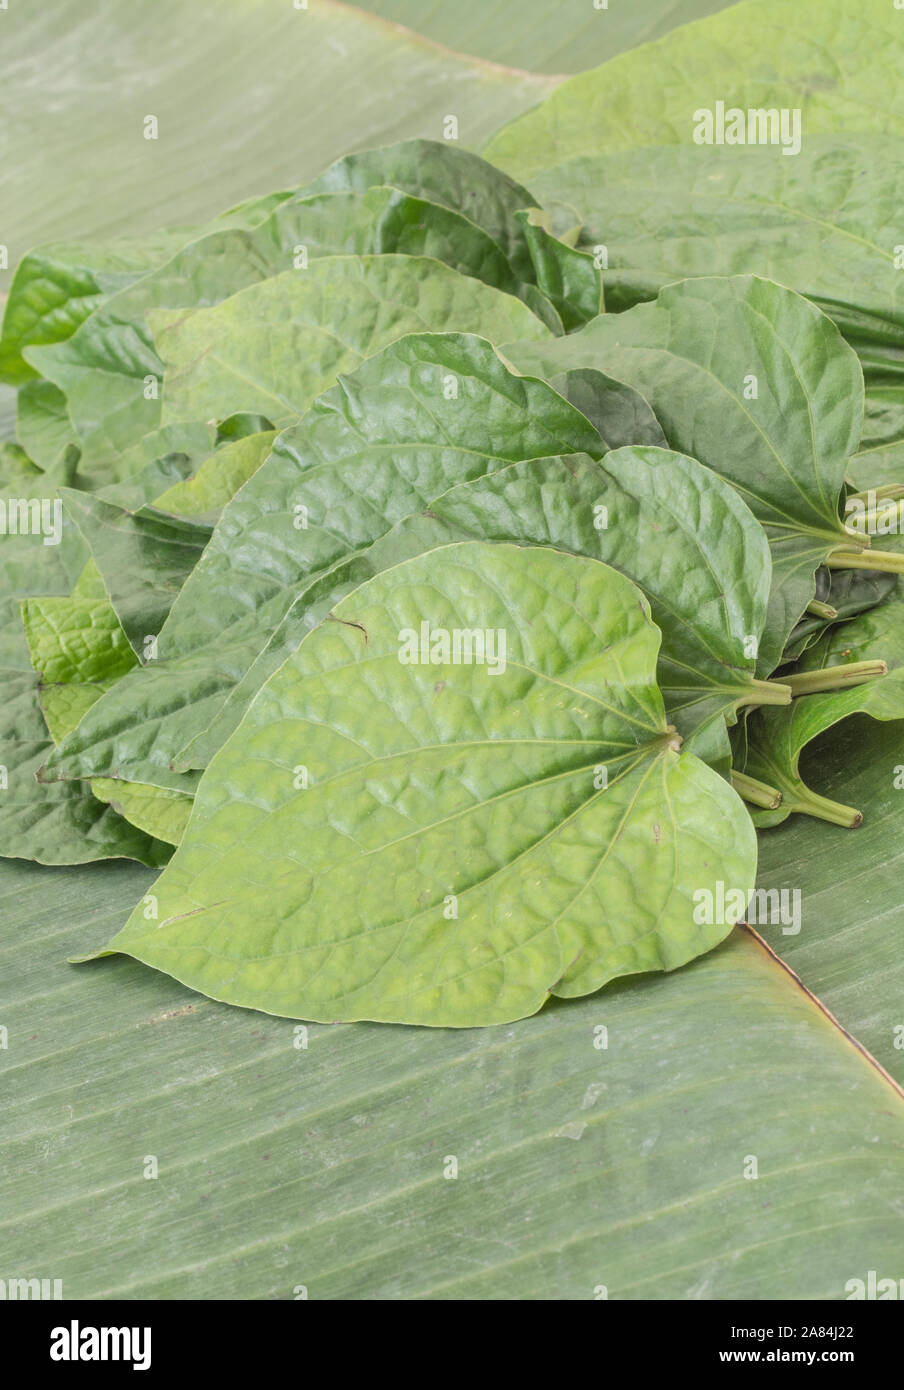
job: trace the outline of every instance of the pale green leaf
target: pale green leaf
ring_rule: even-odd
[[[74,430],[68,415],[64,395],[52,382],[36,379],[25,384],[17,393],[17,439],[37,466],[43,469],[52,469],[69,446],[74,443]]]
[[[500,342],[524,332],[531,340],[548,338],[548,331],[520,302],[428,258],[382,255],[370,257],[325,257],[304,271],[289,271],[251,287],[215,307],[186,316],[162,311],[150,316],[156,346],[165,365],[163,424],[223,415],[236,409],[265,412],[277,426],[288,424],[343,373],[353,370],[365,358],[406,334],[433,329],[475,333]]]
[[[624,54],[561,84],[546,101],[499,132],[484,149],[485,158],[527,183],[539,172],[579,157],[619,150],[670,144],[692,146],[701,109],[714,110],[716,100],[733,109],[789,108],[800,111],[803,136],[827,132],[904,135],[904,90],[899,77],[904,56],[904,36],[896,6],[883,0],[799,0],[791,7],[783,0],[751,0],[672,32],[658,42]]]
[[[260,226],[219,228],[190,243],[158,269],[106,301],[65,343],[26,349],[27,361],[64,391],[84,455],[82,467],[89,473],[121,469],[117,456],[160,425],[159,381],[164,370],[145,323],[154,311],[175,311],[215,305],[244,289],[276,275],[314,276],[315,259],[338,254],[403,253],[436,258],[490,286],[524,294],[558,328],[555,312],[537,290],[523,286],[503,249],[489,233],[451,209],[378,186],[360,195],[351,191],[304,195],[282,201]],[[534,336],[536,320],[524,314],[525,334]],[[244,407],[231,399],[222,414]],[[418,326],[476,326],[422,323]]]
[[[91,780],[91,790],[96,797],[109,804],[129,822],[157,839],[172,845],[178,845],[184,833],[194,799],[177,791],[109,778]]]
[[[275,431],[263,431],[235,439],[222,445],[204,461],[194,474],[174,484],[154,499],[156,509],[181,517],[215,521],[222,509],[266,460],[275,437]]]
[[[214,996],[271,1012],[324,1020],[366,1018],[457,1027],[501,1022],[535,1012],[550,995],[585,995],[617,976],[679,966],[722,940],[731,922],[699,923],[693,894],[723,878],[747,891],[755,874],[755,837],[745,809],[725,782],[692,755],[677,755],[654,676],[660,636],[638,589],[606,565],[548,550],[466,543],[446,547],[387,571],[347,596],[270,681],[204,776],[181,847],[155,889],[157,920],[140,908],[107,948],[131,954]],[[493,655],[468,665],[426,647],[421,625],[432,631],[494,634]],[[423,655],[412,663],[400,656],[408,633],[416,634]],[[643,899],[628,889],[642,871]],[[262,891],[270,904],[266,920],[258,912]]]

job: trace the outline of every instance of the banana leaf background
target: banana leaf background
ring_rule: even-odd
[[[122,862],[65,870],[0,860],[0,1246],[3,1276],[62,1278],[67,1298],[601,1299],[843,1298],[847,1279],[901,1274],[904,1150],[903,798],[893,785],[904,747],[902,726],[856,718],[806,752],[807,777],[827,795],[872,807],[856,834],[798,817],[761,838],[761,886],[802,890],[802,930],[737,928],[722,947],[674,974],[624,982],[506,1027],[457,1031],[366,1025],[308,1026],[217,1004],[122,956],[75,968],[65,961],[106,941],[153,879],[150,870]],[[562,78],[724,6],[709,0],[640,0],[598,11],[586,0],[463,0],[455,6],[383,0],[356,8],[326,0],[206,0],[138,6],[125,0],[13,2],[0,13],[0,203],[10,266],[33,244],[192,222],[257,192],[303,182],[345,152],[417,135],[440,139],[445,115],[457,114],[463,145],[478,150],[498,127],[540,102]],[[9,394],[0,392],[0,438],[12,437]],[[140,138],[145,115],[157,115],[161,139]]]

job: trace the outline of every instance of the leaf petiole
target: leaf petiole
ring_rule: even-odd
[[[840,548],[830,553],[825,563],[829,569],[853,569],[872,570],[893,573],[904,573],[904,553],[875,550],[856,551]]]
[[[731,774],[731,783],[734,789],[743,800],[751,804],[764,809],[776,809],[782,803],[783,797],[781,791],[762,782],[742,772],[732,769]]]
[[[818,670],[795,673],[784,677],[784,683],[790,687],[794,697],[850,688],[886,675],[888,671],[887,663],[880,660],[871,660],[829,667]]]
[[[801,784],[794,791],[793,797],[789,798],[786,794],[782,802],[783,808],[793,813],[801,813],[846,828],[858,828],[862,823],[863,817],[861,811],[817,794]]]
[[[780,682],[776,681],[752,679],[748,693],[737,702],[736,709],[763,706],[783,706],[791,703],[792,694],[790,688],[784,681]]]
[[[839,615],[838,610],[831,605],[815,599],[809,602],[806,609],[806,614],[830,621],[834,621]]]

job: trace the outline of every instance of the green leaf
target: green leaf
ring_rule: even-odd
[[[0,378],[19,385],[35,375],[21,355],[25,347],[47,345],[66,340],[103,299],[128,285],[171,255],[185,238],[178,232],[159,232],[142,239],[125,238],[101,245],[59,243],[42,246],[24,256],[15,273],[5,308],[0,343]]]
[[[279,438],[268,458],[225,509],[203,557],[182,590],[159,636],[157,660],[125,680],[100,702],[49,762],[46,776],[107,776],[113,768],[128,779],[188,791],[183,775],[172,769],[177,754],[214,719],[230,690],[240,682],[294,601],[310,584],[372,543],[450,486],[519,460],[579,452],[604,453],[605,444],[591,424],[545,383],[513,376],[485,341],[468,335],[432,334],[405,337],[371,359],[315,403],[300,423]],[[616,414],[622,420],[625,401],[619,393]]]
[[[32,597],[22,601],[22,619],[33,666],[40,679],[39,698],[51,736],[57,743],[77,725],[87,708],[119,679],[138,664],[117,616],[105,593],[83,597]]]
[[[771,784],[784,787],[783,805],[758,823],[776,826],[794,810],[825,817],[833,815],[833,800],[812,789],[799,770],[805,748],[827,730],[859,713],[884,722],[904,720],[904,598],[899,577],[882,601],[848,621],[831,626],[802,652],[796,671],[811,674],[868,661],[885,662],[891,674],[847,689],[826,691],[796,698],[789,710],[769,710],[750,715],[748,722],[749,747],[748,766],[753,775],[761,776],[767,766],[772,769]],[[871,798],[860,808],[849,796],[840,797],[840,809],[834,809],[839,824],[860,826],[861,812],[868,820],[871,813]],[[904,550],[901,533],[882,538],[891,552]],[[841,571],[842,580],[848,573],[863,581],[870,577],[861,571]]]
[[[9,387],[0,382],[0,440],[4,445],[14,440],[15,436],[15,421],[17,401],[17,394]]]
[[[58,387],[48,381],[37,379],[29,382],[20,389],[17,396],[17,438],[38,468],[53,469],[67,449],[74,441],[74,431],[67,412],[65,397]]]
[[[566,331],[572,331],[602,312],[605,306],[602,275],[590,254],[567,245],[544,225],[545,215],[533,210],[520,214],[534,265],[538,287],[554,306]]]
[[[0,766],[3,770],[0,794],[0,856],[34,859],[43,864],[74,864],[112,857],[130,858],[158,868],[168,859],[171,849],[137,830],[78,783],[60,783],[50,787],[39,786],[34,776],[52,748],[39,699],[38,677],[31,671],[0,669],[0,682],[5,714],[0,741]]]
[[[55,480],[34,467],[21,452],[7,463],[7,475],[0,490],[0,614],[0,667],[30,670],[30,658],[19,615],[19,600],[33,595],[69,594],[87,559],[86,547],[74,527],[67,527],[56,492]]]
[[[320,193],[351,193],[362,195],[374,188],[382,201],[388,188],[398,190],[427,204],[419,209],[420,216],[434,218],[437,205],[454,213],[456,220],[446,225],[460,237],[466,232],[460,218],[481,229],[497,248],[515,280],[527,284],[534,282],[533,260],[519,213],[536,205],[536,199],[528,190],[476,155],[447,142],[416,139],[344,156],[302,190],[305,197]],[[375,210],[380,203],[370,203]]]
[[[53,595],[54,588],[68,588],[64,546],[43,547],[36,536],[2,537],[2,557],[12,541],[22,555],[21,569],[9,560],[0,571],[6,591],[4,606],[8,618],[0,685],[6,715],[0,742],[0,855],[35,859],[44,864],[71,864],[112,857],[128,857],[158,867],[166,861],[169,850],[135,829],[78,783],[42,788],[34,775],[53,747],[48,730],[55,739],[74,727],[87,709],[134,660],[109,606],[98,594],[89,569],[71,598]],[[23,600],[24,625],[19,621],[16,585],[30,584],[37,588],[41,578],[50,594]],[[36,670],[27,665],[33,656]]]
[[[108,948],[133,955],[216,997],[292,1017],[362,1019],[473,1027],[534,1013],[550,995],[580,996],[621,975],[679,966],[722,940],[730,923],[696,923],[693,893],[721,877],[750,888],[755,873],[755,837],[743,806],[724,781],[690,754],[677,755],[654,676],[659,637],[639,590],[608,566],[548,550],[466,543],[433,552],[387,571],[344,599],[270,681],[203,778],[182,846],[154,890],[159,920],[148,921],[142,904]],[[422,623],[431,631],[487,633],[486,662],[457,665],[451,651],[402,660],[408,632],[423,645]],[[258,909],[264,868],[272,915],[263,926]],[[645,887],[642,901],[630,889],[642,863]]]
[[[591,1298],[603,1281],[614,1298],[844,1298],[851,1274],[894,1270],[901,1240],[894,1182],[902,1136],[898,1097],[789,974],[745,933],[675,975],[628,980],[500,1031],[313,1027],[302,1051],[290,1023],[214,1004],[121,956],[73,973],[60,959],[104,939],[151,882],[145,870],[125,864],[50,871],[0,863],[7,1048],[0,1204],[10,1267],[62,1274],[68,1297],[295,1297],[303,1280],[314,1297]],[[547,90],[518,75],[469,63],[323,0],[298,13],[282,0],[256,0],[251,6],[160,1],[146,21],[134,4],[111,0],[99,17],[73,0],[46,7],[14,6],[3,16],[6,81],[0,99],[16,147],[0,165],[5,234],[13,260],[38,237],[139,228],[197,217],[260,186],[261,169],[293,185],[355,142],[437,130],[446,111],[459,111],[465,141]],[[852,717],[804,752],[820,790],[871,809],[856,836],[799,817],[760,838],[767,882],[804,888],[803,931],[774,943],[856,1036],[899,1075],[901,799],[893,781],[904,727]],[[426,9],[403,0],[374,0],[392,17],[497,60],[565,68],[588,60],[650,17],[646,0],[599,11],[521,1],[516,9],[497,0]],[[835,96],[819,65],[849,66],[851,52],[833,53],[835,6],[810,25],[813,59],[798,68],[827,106]],[[167,1202],[134,1203],[136,1141],[160,1157]],[[141,142],[133,97],[150,79],[161,114],[161,141]],[[655,82],[630,94],[654,113],[681,76],[656,63]],[[740,1177],[738,1135],[761,1156],[758,1183]],[[782,35],[767,55],[752,58],[745,80],[781,67]],[[47,185],[40,154],[50,146],[71,176]],[[894,53],[882,36],[865,57],[897,77]],[[442,1155],[459,1153],[463,1183],[442,1182]],[[179,479],[171,477],[137,499],[112,498],[133,510]],[[0,466],[26,478],[26,460],[0,450]],[[267,82],[267,73],[298,69],[305,82]],[[754,43],[728,43],[740,69]],[[879,116],[892,105],[870,72]],[[878,435],[895,439],[891,399]],[[601,1023],[612,1035],[607,1051],[592,1047]],[[874,18],[872,4],[849,13]]]
[[[904,384],[897,382],[879,382],[871,381],[866,395],[862,445],[863,450],[877,450],[888,449],[904,440]]]
[[[92,793],[101,800],[108,803],[124,818],[150,835],[171,845],[178,845],[184,833],[193,803],[193,797],[171,790],[110,778],[91,780]]]
[[[304,194],[282,201],[260,226],[219,228],[190,243],[165,264],[105,302],[68,341],[53,346],[26,349],[27,360],[66,394],[70,414],[84,452],[83,467],[90,472],[115,468],[118,455],[160,424],[159,380],[164,370],[145,323],[153,311],[167,309],[178,322],[176,311],[215,305],[244,289],[281,273],[284,291],[293,275],[317,284],[316,259],[343,253],[410,253],[449,261],[449,266],[508,291],[520,292],[523,288],[503,249],[484,231],[458,213],[389,188],[372,188],[368,192]],[[555,317],[546,300],[534,289],[531,303]],[[523,320],[528,337],[537,332],[535,320],[525,313]],[[231,399],[223,414],[243,407]],[[460,292],[477,300],[477,289],[471,287]],[[417,326],[449,326],[420,322]]]
[[[885,661],[891,670],[904,666],[904,592],[899,578],[890,595],[880,604],[827,632],[803,654],[798,667],[803,671],[816,671],[831,667],[871,660]],[[904,553],[904,537],[900,534],[883,537],[883,542],[891,552]]]
[[[783,663],[798,660],[804,651],[837,622],[843,622],[873,608],[897,591],[899,580],[897,575],[863,570],[829,570],[821,567],[817,572],[815,597],[818,601],[826,603],[835,610],[837,618],[827,619],[806,613],[795,626],[783,653]]]
[[[771,563],[763,530],[731,488],[695,461],[657,449],[625,448],[609,452],[601,463],[579,454],[513,464],[456,487],[431,502],[425,514],[408,517],[363,553],[356,552],[305,587],[213,721],[179,755],[177,767],[202,768],[235,729],[257,691],[295,649],[307,632],[352,588],[389,567],[451,541],[477,539],[547,546],[607,562],[638,584],[644,591],[663,636],[657,674],[669,717],[697,755],[727,771],[730,753],[723,720],[733,722],[739,705],[780,696],[755,680],[752,652],[765,618]]]
[[[733,718],[739,705],[769,696],[754,679],[756,649],[765,619],[772,567],[765,535],[744,502],[721,480],[691,458],[657,449],[625,448],[608,453],[601,464],[580,458],[516,464],[494,475],[457,488],[431,503],[431,513],[473,535],[487,540],[540,544],[605,561],[637,583],[651,604],[653,617],[663,635],[657,677],[670,719],[687,740],[716,719]]]
[[[164,424],[223,415],[234,409],[265,411],[278,427],[291,422],[342,373],[353,370],[367,356],[408,333],[432,329],[477,333],[498,342],[523,331],[533,340],[550,336],[542,324],[518,301],[425,257],[384,256],[324,258],[305,271],[288,271],[241,292],[216,307],[185,316],[177,313],[152,315],[150,321],[166,371],[163,410]]]
[[[605,246],[608,269],[604,276],[609,308],[622,309],[654,295],[663,284],[688,277],[753,273],[775,280],[817,302],[855,347],[880,342],[904,347],[904,284],[894,261],[899,238],[894,226],[904,193],[904,143],[885,137],[880,145],[859,139],[808,134],[798,156],[781,159],[771,147],[726,148],[670,146],[582,157],[543,172],[533,180],[538,198],[568,200],[583,218],[582,244]]]
[[[119,480],[97,487],[97,480],[77,473],[72,481],[81,491],[94,491],[105,500],[123,508],[136,511],[153,500],[164,490],[190,478],[216,448],[217,424],[193,422],[186,424],[161,428],[146,435],[134,446],[119,457],[115,470]]]
[[[147,642],[157,636],[177,596],[203,552],[213,530],[209,524],[165,514],[147,506],[133,513],[92,495],[66,488],[60,490],[66,511],[89,546],[118,619],[136,655],[143,660],[149,659]]]
[[[716,101],[744,110],[770,108],[799,110],[804,139],[823,132],[904,134],[904,91],[898,77],[904,55],[904,37],[895,7],[884,0],[866,0],[854,8],[844,0],[801,0],[791,8],[782,0],[752,0],[677,30],[655,43],[625,54],[561,84],[546,101],[496,134],[485,149],[485,157],[521,180],[531,181],[539,172],[580,157],[647,146],[693,145],[701,108],[713,109]]]
[[[778,662],[790,634],[814,593],[816,569],[835,548],[853,544],[838,516],[848,460],[859,442],[863,382],[857,358],[832,323],[803,298],[770,282],[747,276],[684,281],[663,289],[655,303],[641,305],[620,315],[602,315],[578,333],[537,346],[505,345],[504,352],[520,369],[552,376],[566,368],[597,367],[635,386],[653,406],[673,449],[699,459],[733,484],[766,530],[773,556],[773,586],[769,617],[760,650],[760,672],[767,675]]]
[[[827,730],[854,714],[867,714],[877,720],[894,721],[904,719],[904,672],[900,669],[881,678],[851,688],[797,697],[788,708],[752,711],[747,720],[745,771],[782,792],[782,804],[756,822],[773,827],[795,812],[806,814],[849,828],[859,827],[865,817],[862,810],[845,802],[837,802],[825,797],[807,785],[800,773],[800,760],[803,749]]]
[[[268,457],[276,432],[271,430],[243,436],[220,445],[192,475],[174,484],[156,497],[154,506],[159,510],[178,516],[215,523],[222,509]]]
[[[99,571],[93,561],[88,564],[71,597],[32,598],[22,601],[22,617],[33,665],[39,678],[38,697],[47,727],[55,744],[75,728],[92,704],[121,677],[137,666],[137,660],[107,595]],[[177,843],[171,836],[184,828],[192,800],[162,790],[109,779],[91,781],[91,793],[113,806],[115,813],[156,839]]]
[[[632,387],[594,369],[577,369],[554,375],[549,383],[591,422],[610,449],[636,444],[667,448],[667,441],[662,428],[647,401]]]
[[[848,472],[849,478],[858,490],[864,491],[891,483],[904,483],[904,442],[898,442],[886,447],[880,445],[867,449],[861,449],[850,459]]]
[[[20,614],[20,602],[27,598],[32,614],[56,595],[63,604],[85,562],[85,547],[75,529],[62,524],[57,543],[44,544],[54,536],[53,480],[38,472],[32,478],[20,477],[1,497],[9,528],[9,501],[47,503],[49,510],[37,516],[29,509],[24,533],[0,535],[0,688],[5,712],[0,748],[0,856],[32,858],[46,864],[72,864],[110,857],[127,857],[160,867],[170,850],[140,833],[78,783],[44,788],[36,782],[36,773],[53,749],[41,700],[48,699],[48,718],[55,728],[72,727],[99,692],[86,682],[42,689],[40,675],[32,669],[30,648]],[[91,667],[95,646],[69,645],[65,656],[56,639],[43,649],[46,656],[61,662],[83,660],[94,675],[106,674]],[[91,578],[90,573],[77,588],[77,600],[85,600],[93,613]],[[63,620],[57,627],[61,639],[72,625]],[[37,520],[44,529],[44,535],[31,524]],[[17,511],[17,531],[23,531]],[[109,658],[111,646],[102,648]]]

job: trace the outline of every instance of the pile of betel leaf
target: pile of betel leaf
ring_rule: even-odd
[[[704,147],[646,120],[636,92],[655,80],[658,43],[572,80],[490,142],[488,162],[450,143],[415,141],[345,157],[306,187],[253,199],[202,226],[103,244],[45,245],[21,260],[4,312],[0,371],[17,392],[17,442],[0,446],[0,686],[0,854],[60,865],[127,856],[164,871],[106,950],[125,952],[218,999],[299,1018],[469,1026],[522,1018],[553,995],[581,996],[624,974],[677,967],[719,943],[735,920],[699,921],[701,894],[754,887],[757,827],[799,812],[852,828],[870,811],[825,800],[799,773],[805,745],[853,712],[904,719],[904,544],[904,332],[893,224],[904,185],[904,146],[817,121],[793,159],[777,148]],[[720,61],[698,37],[686,81]],[[621,149],[611,129],[636,119],[635,148]]]

